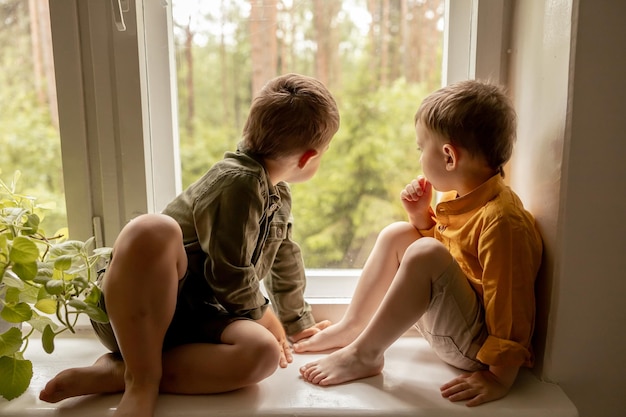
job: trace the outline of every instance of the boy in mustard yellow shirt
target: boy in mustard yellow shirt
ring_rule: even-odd
[[[423,101],[415,116],[417,143],[424,175],[411,181],[400,194],[409,221],[394,223],[382,231],[364,268],[351,303],[341,321],[294,345],[295,352],[316,351],[339,347],[338,351],[302,367],[299,371],[305,380],[320,385],[332,385],[377,374],[383,370],[385,349],[415,324],[442,360],[468,372],[441,386],[442,396],[452,401],[465,401],[469,407],[505,397],[522,366],[530,367],[533,363],[531,345],[535,316],[534,283],[542,257],[542,241],[531,214],[525,210],[519,198],[503,181],[503,166],[511,157],[516,131],[516,115],[507,97],[497,86],[471,80],[447,86],[433,93]],[[431,206],[433,189],[446,192],[433,212]]]

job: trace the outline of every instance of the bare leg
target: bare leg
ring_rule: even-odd
[[[40,399],[47,402],[54,403],[70,397],[90,394],[107,393],[115,393],[124,391],[124,373],[125,369],[123,361],[114,354],[109,353],[102,356],[92,365],[87,367],[75,368],[68,369],[61,372],[47,384],[40,394]]]
[[[452,257],[444,246],[434,239],[424,238],[417,241],[408,248],[389,290],[371,321],[354,342],[324,358],[301,367],[300,372],[305,380],[320,385],[333,385],[378,374],[382,370],[384,363],[384,353],[388,347],[416,322],[426,310],[430,301],[431,283],[442,274],[452,261]]]
[[[161,392],[184,394],[210,394],[230,391],[258,383],[275,372],[278,367],[280,355],[280,347],[275,337],[265,328],[253,321],[245,320],[240,320],[232,323],[224,331],[222,335],[222,344],[192,344],[179,346],[164,353],[163,376],[161,386]]]
[[[69,369],[60,373],[48,383],[40,395],[41,400],[52,402],[79,395],[99,393],[125,392],[114,416],[153,416],[158,392],[183,393],[210,393],[228,391],[259,382],[277,369],[280,352],[278,342],[268,330],[253,321],[236,321],[226,328],[222,336],[222,344],[194,344],[181,346],[162,353],[163,340],[175,309],[178,281],[185,273],[187,262],[179,227],[171,218],[160,215],[144,215],[129,223],[120,234],[114,248],[114,256],[107,270],[103,285],[109,315],[124,361],[116,360],[114,355],[104,355],[90,367]]]
[[[226,328],[222,336],[222,344],[192,344],[179,346],[163,353],[163,376],[160,382],[160,392],[179,394],[209,394],[230,391],[257,383],[271,375],[277,369],[280,353],[279,346],[275,338],[269,331],[253,321],[241,320],[233,323]],[[125,387],[125,364],[116,354],[105,354],[91,366],[64,370],[48,383],[40,395],[41,400],[54,403],[70,397],[92,394],[123,392]]]
[[[398,270],[402,258],[407,248],[422,236],[407,222],[398,222],[387,227],[381,232],[371,253],[367,260],[349,306],[341,321],[316,334],[310,338],[294,344],[294,352],[320,351],[345,346],[353,341],[363,330],[379,306]]]
[[[147,214],[139,217],[128,223],[115,241],[113,258],[107,269],[103,284],[109,317],[117,339],[124,362],[123,396],[114,416],[129,416],[140,417],[153,415],[162,374],[162,348],[165,333],[172,319],[176,303],[178,281],[186,272],[187,260],[182,241],[182,233],[177,223],[171,217],[155,214]],[[42,399],[60,400],[64,396],[59,394],[58,389],[64,381],[60,374],[47,385],[41,395]],[[121,386],[114,375],[110,375],[111,380],[106,392]],[[104,362],[96,362],[94,371],[102,373]],[[83,369],[80,374],[87,378],[95,376]]]

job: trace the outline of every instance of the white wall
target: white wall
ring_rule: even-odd
[[[626,26],[623,22],[626,11],[626,2],[606,0],[518,0],[513,3],[512,36],[508,78],[519,116],[518,142],[511,168],[511,183],[537,218],[545,240],[546,256],[539,284],[539,318],[537,330],[538,371],[543,378],[558,383],[577,406],[581,417],[625,416],[626,345],[626,185]]]

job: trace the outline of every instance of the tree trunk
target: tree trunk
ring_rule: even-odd
[[[56,82],[52,49],[50,14],[48,1],[29,0],[29,12],[31,31],[31,37],[32,53],[34,69],[34,79],[38,100],[43,104],[48,106],[51,122],[57,129],[59,126],[59,121],[56,88]]]
[[[384,87],[389,84],[389,42],[391,34],[390,33],[390,7],[389,0],[382,0],[382,6],[380,36],[380,85]]]
[[[185,127],[189,140],[193,141],[194,128],[195,106],[194,81],[194,71],[193,48],[193,40],[194,34],[191,28],[191,15],[185,28],[185,46],[184,51],[187,70],[185,80],[187,92],[187,116],[185,122]]]
[[[221,20],[220,45],[219,49],[220,53],[220,65],[221,87],[221,99],[222,103],[223,123],[226,127],[232,122],[232,111],[230,103],[230,97],[232,92],[230,87],[229,82],[226,47],[225,40],[225,30],[227,19],[225,15],[225,0],[221,0],[220,4],[221,14],[220,12]]]
[[[254,97],[268,80],[277,75],[277,40],[276,36],[277,14],[277,0],[250,0],[251,9],[250,14],[250,36],[252,71],[252,96]]]

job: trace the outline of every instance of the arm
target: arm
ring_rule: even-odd
[[[276,188],[280,192],[282,207],[275,213],[270,234],[272,242],[268,240],[267,251],[275,250],[274,254],[268,254],[273,260],[269,274],[263,280],[273,307],[283,325],[287,334],[291,336],[314,326],[315,322],[309,305],[305,300],[304,295],[306,284],[305,270],[300,248],[292,239],[291,198],[288,186],[279,183]]]
[[[401,200],[404,208],[408,215],[409,221],[417,230],[422,230],[429,229],[434,226],[433,214],[431,206],[432,196],[432,185],[425,177],[421,176],[413,180],[405,186],[401,193]]]
[[[233,173],[233,175],[222,175],[218,181],[207,186],[207,190],[196,199],[193,208],[193,217],[199,242],[207,256],[204,268],[204,275],[218,302],[232,314],[257,320],[261,318],[265,312],[267,301],[260,291],[260,284],[252,260],[260,231],[259,222],[264,212],[264,200],[260,197],[258,179],[250,175]]]
[[[273,311],[272,308],[267,308],[262,318],[257,322],[270,331],[277,339],[281,352],[279,363],[280,367],[284,368],[293,361],[293,358],[289,344],[286,337],[285,331],[282,324]]]
[[[534,321],[534,279],[539,265],[541,244],[532,227],[522,227],[515,221],[511,221],[505,217],[499,216],[497,220],[489,224],[481,231],[478,246],[478,259],[483,268],[482,284],[486,323],[489,335],[477,356],[480,361],[489,365],[489,369],[459,376],[441,387],[442,396],[452,401],[467,401],[466,405],[474,406],[498,399],[506,396],[514,382],[521,366],[531,364],[530,340]]]

